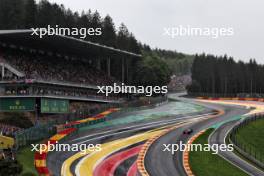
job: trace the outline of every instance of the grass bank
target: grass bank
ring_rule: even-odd
[[[253,154],[251,155],[256,156],[257,159],[261,161],[264,161],[264,118],[254,121],[250,122],[244,126],[240,128],[239,129],[237,132],[235,137],[236,137],[237,142],[241,145],[243,145],[243,147],[247,152]]]
[[[192,171],[193,171],[194,175],[199,176],[213,176],[211,175],[218,176],[247,176],[247,174],[242,171],[238,168],[228,162],[221,157],[215,154],[212,154],[212,152],[202,151],[203,152],[197,151],[194,151],[190,152],[190,163]],[[199,144],[207,144],[209,135],[213,132],[213,129],[209,129],[195,140],[194,143]]]

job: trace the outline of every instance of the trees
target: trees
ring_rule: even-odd
[[[163,60],[158,57],[154,55],[144,55],[141,61],[138,62],[136,69],[136,73],[135,77],[134,84],[138,85],[149,86],[160,86],[167,85],[170,80],[170,71],[167,64]]]
[[[25,28],[31,28],[36,26],[36,22],[37,8],[36,4],[34,0],[27,0],[27,2],[25,4],[25,9],[24,20],[24,24]]]
[[[23,9],[21,8],[24,4],[24,1],[18,0],[11,0],[13,1],[7,0],[0,0],[0,29],[12,29],[14,28],[19,29],[23,28]]]
[[[117,69],[112,69],[111,73],[113,76],[120,77],[122,70],[117,68],[121,68],[122,61],[125,60],[124,64],[125,66],[125,73],[129,83],[133,80],[138,84],[147,85],[166,85],[170,78],[170,69],[166,61],[169,58],[173,59],[176,57],[180,59],[186,57],[183,54],[172,51],[157,49],[153,50],[147,45],[141,45],[134,36],[122,22],[120,26],[117,30],[111,17],[107,14],[103,19],[98,11],[93,12],[89,10],[80,14],[55,3],[51,3],[47,0],[40,0],[37,4],[35,0],[0,0],[0,29],[10,29],[47,27],[49,25],[54,27],[58,24],[58,27],[79,28],[101,28],[102,34],[101,36],[87,36],[84,40],[90,41],[101,44],[120,49],[139,54],[142,54],[142,51],[146,52],[142,58],[122,58],[122,56],[118,56],[114,59],[111,60],[111,67]],[[180,72],[183,70],[187,73],[190,69],[191,62],[183,59],[178,63]],[[138,79],[133,79],[135,74]],[[102,67],[106,68],[106,64]],[[172,65],[176,63],[174,61]]]
[[[48,25],[54,25],[54,22],[56,17],[53,16],[52,7],[50,3],[46,0],[41,0],[38,5],[37,17],[38,21],[37,19],[37,24],[36,26],[40,27],[44,27]]]
[[[129,32],[126,26],[122,23],[117,33],[112,17],[108,15],[103,18],[97,10],[93,13],[89,10],[80,14],[69,9],[65,9],[63,5],[52,3],[46,0],[40,0],[37,4],[35,0],[0,0],[0,29],[27,29],[31,28],[53,26],[57,25],[60,27],[67,27],[71,28],[75,27],[79,28],[83,27],[88,28],[102,28],[102,36],[87,36],[85,40],[91,41],[109,46],[114,47],[136,53],[141,53],[140,47],[138,42],[132,33]]]
[[[112,18],[108,15],[103,19],[102,26],[102,43],[108,46],[111,46],[116,47],[116,31]]]
[[[134,53],[141,54],[141,50],[139,46],[138,42],[135,37],[131,32],[128,37],[128,47],[129,51],[130,51]]]
[[[219,94],[223,96],[233,95],[239,93],[251,93],[249,94],[258,93],[262,93],[264,84],[262,82],[262,76],[264,72],[264,68],[262,65],[258,65],[255,60],[251,59],[248,64],[241,61],[235,62],[233,58],[225,56],[218,57],[211,55],[207,55],[203,54],[201,55],[196,55],[193,63],[192,70],[192,77],[193,83],[188,88],[189,93],[208,93],[212,95]]]
[[[156,54],[159,57],[163,59],[167,64],[173,75],[186,75],[190,74],[191,70],[191,64],[192,66],[194,56],[185,54],[175,51],[160,49],[157,48],[153,50],[148,46],[146,45],[141,46],[141,47],[144,52],[151,53],[151,52]]]
[[[124,23],[121,23],[121,24],[118,30],[116,44],[117,48],[124,49],[122,50],[127,50],[129,47],[129,35],[130,35],[128,30]]]

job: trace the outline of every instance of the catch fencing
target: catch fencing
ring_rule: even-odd
[[[240,154],[245,158],[247,159],[258,166],[262,168],[264,168],[264,155],[258,151],[254,145],[247,143],[246,143],[239,138],[238,135],[241,129],[245,127],[251,123],[255,123],[259,121],[260,120],[264,120],[264,115],[253,115],[253,116],[246,118],[241,121],[233,128],[229,134],[229,139],[231,143],[233,143],[236,150]]]

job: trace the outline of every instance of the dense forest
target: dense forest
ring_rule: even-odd
[[[85,39],[91,41],[98,43],[129,51],[136,53],[140,53],[140,49],[137,41],[132,33],[128,31],[127,27],[123,24],[121,24],[117,31],[111,16],[108,15],[102,18],[97,11],[93,12],[90,10],[81,12],[80,14],[69,9],[66,9],[63,5],[59,5],[55,3],[51,3],[46,0],[42,0],[38,3],[34,0],[0,0],[0,29],[27,29],[31,28],[52,26],[59,25],[59,27],[94,28],[102,28],[102,36],[90,36]]]
[[[193,55],[189,55],[181,53],[176,51],[160,49],[159,48],[151,49],[148,45],[144,44],[145,45],[140,45],[140,47],[145,54],[154,55],[155,55],[165,61],[168,66],[170,70],[172,75],[178,75],[176,76],[186,75],[190,75],[191,71],[191,69],[194,57]]]
[[[217,57],[217,56],[201,54],[202,55],[196,55],[193,64],[191,72],[192,72],[192,84],[188,88],[189,93],[208,94],[213,95],[229,96],[237,94],[262,94],[264,91],[264,83],[262,79],[264,74],[264,65],[258,65],[254,59],[252,59],[247,63],[240,61],[236,62],[232,57],[223,56]]]

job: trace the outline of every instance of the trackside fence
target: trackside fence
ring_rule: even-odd
[[[19,147],[28,145],[38,141],[41,140],[48,138],[53,135],[56,134],[56,129],[55,127],[56,123],[51,123],[53,122],[46,124],[39,124],[33,127],[26,129],[15,134],[16,148],[20,148]]]
[[[248,117],[239,122],[230,132],[229,135],[229,141],[234,144],[234,147],[237,151],[240,154],[245,158],[253,163],[259,167],[264,169],[264,158],[263,153],[258,152],[254,146],[249,144],[242,141],[241,140],[238,136],[239,131],[246,126],[259,120],[264,120],[264,115],[254,115],[249,117]]]

